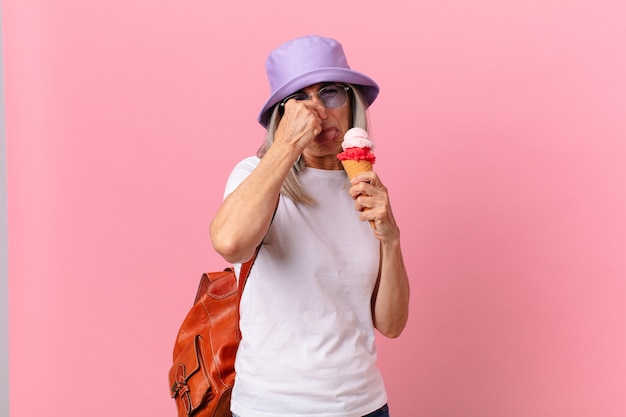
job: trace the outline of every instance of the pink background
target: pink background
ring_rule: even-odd
[[[626,3],[621,0],[577,1],[523,0],[336,2],[153,0],[97,1],[73,0],[2,0],[7,122],[11,416],[174,416],[175,408],[168,394],[167,374],[176,331],[193,299],[200,273],[227,266],[211,249],[207,230],[233,163],[255,152],[264,135],[255,118],[268,92],[263,63],[269,51],[288,38],[310,33],[335,37],[343,43],[351,65],[377,80],[383,89],[371,112],[378,157],[377,169],[391,192],[412,285],[411,316],[406,332],[397,340],[380,339],[380,365],[385,375],[393,417],[483,417],[626,416],[626,346]]]

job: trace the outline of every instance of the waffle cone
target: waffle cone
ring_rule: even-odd
[[[354,161],[356,160],[342,160],[342,164],[349,178],[351,179],[361,172],[372,171],[372,163],[368,161],[364,160]]]
[[[345,160],[341,161],[345,171],[350,179],[354,178],[359,173],[368,171],[372,171],[372,164],[370,161],[362,160],[357,161],[353,160]],[[369,223],[372,229],[375,230],[375,222],[372,220],[370,220]]]

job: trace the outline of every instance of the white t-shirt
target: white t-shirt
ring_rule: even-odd
[[[315,205],[297,204],[282,195],[277,211],[250,274],[242,297],[240,323],[242,338],[236,360],[236,377],[231,406],[233,412],[243,417],[359,417],[376,410],[386,403],[387,397],[380,372],[376,366],[377,355],[370,303],[379,267],[379,242],[374,238],[368,222],[361,222],[347,191],[349,184],[344,171],[307,168],[298,176],[302,186],[316,201]],[[233,191],[254,169],[260,161],[258,157],[250,157],[237,164],[227,183],[226,195]]]

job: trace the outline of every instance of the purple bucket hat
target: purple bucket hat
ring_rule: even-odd
[[[288,41],[271,52],[266,61],[266,70],[271,89],[271,93],[258,116],[258,121],[263,127],[267,127],[273,106],[289,95],[294,93],[310,85],[323,82],[335,82],[348,83],[358,86],[366,101],[367,106],[371,105],[379,94],[379,87],[375,81],[365,75],[350,69],[341,44],[334,39],[317,36],[305,36]]]

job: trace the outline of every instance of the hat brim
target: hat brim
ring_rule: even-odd
[[[378,95],[379,91],[379,87],[377,83],[369,77],[356,71],[349,69],[333,67],[331,68],[321,68],[305,74],[293,79],[277,88],[270,96],[265,103],[258,117],[258,121],[262,126],[266,128],[271,114],[272,107],[286,97],[304,88],[314,84],[325,82],[336,82],[352,84],[358,87],[364,97],[368,107],[372,104]]]

